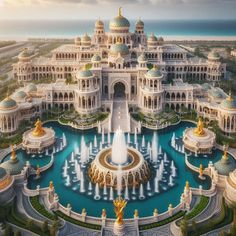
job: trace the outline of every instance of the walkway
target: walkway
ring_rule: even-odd
[[[112,128],[111,126],[112,132],[115,132],[119,127],[125,132],[130,132],[130,118],[129,116],[127,102],[124,100],[114,100],[113,104],[112,119]]]

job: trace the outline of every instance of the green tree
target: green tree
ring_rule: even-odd
[[[22,235],[20,231],[18,229],[14,234],[14,236],[21,236]]]
[[[27,225],[26,223],[28,229],[31,230],[32,230],[34,223],[32,219],[28,219],[27,221]]]
[[[46,219],[41,226],[41,228],[42,232],[46,233],[49,229],[48,226],[48,222]]]
[[[183,236],[187,236],[187,232],[188,232],[187,228],[188,228],[187,224],[187,220],[184,218],[183,218],[180,223],[180,226],[181,232]]]
[[[12,236],[13,232],[12,227],[11,225],[7,225],[4,232],[4,236]]]

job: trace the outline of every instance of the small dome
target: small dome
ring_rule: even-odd
[[[102,22],[100,19],[95,22],[95,27],[98,28],[103,28],[104,26],[103,20]]]
[[[119,11],[118,16],[117,16],[112,20],[110,21],[109,26],[110,29],[115,28],[128,28],[130,27],[130,23],[129,22],[126,18],[122,16],[121,12],[121,8],[119,8]]]
[[[75,44],[80,44],[81,43],[81,39],[78,35],[75,39]]]
[[[153,43],[158,41],[156,36],[152,33],[148,38],[147,42],[149,43]]]
[[[76,78],[86,78],[93,77],[93,72],[92,74],[91,70],[87,69],[84,67],[84,68],[78,71],[76,75]]]
[[[30,93],[37,92],[37,86],[34,84],[32,83],[28,85],[27,88],[27,92]]]
[[[7,174],[6,170],[2,167],[0,167],[0,179],[4,178]]]
[[[210,89],[210,94],[215,98],[219,98],[217,99],[222,98],[222,93],[217,89],[212,89],[211,91]]]
[[[135,24],[136,27],[144,27],[144,23],[140,18]]]
[[[211,51],[208,55],[208,59],[209,59],[212,60],[210,59],[215,60],[219,60],[220,58],[219,52],[218,54],[217,52],[213,50],[214,51]]]
[[[96,54],[91,58],[91,62],[100,62],[101,61],[101,57],[97,54]]]
[[[32,56],[32,52],[28,51],[30,50],[26,48],[21,52],[19,53],[18,58],[21,59],[22,57],[22,59],[31,57]]]
[[[211,88],[211,85],[208,83],[204,83],[203,85],[202,83],[202,88],[205,90],[207,90]]]
[[[146,58],[145,54],[142,53],[138,58],[138,62],[147,62],[147,58]]]
[[[14,97],[16,100],[20,100],[26,98],[27,96],[27,94],[23,91],[18,91],[14,96]]]
[[[222,157],[222,159],[215,163],[214,165],[220,175],[226,175],[228,176],[230,172],[234,171],[236,167],[236,165],[235,161],[231,160],[224,160]]]
[[[236,110],[236,101],[232,95],[231,96],[231,92],[228,97],[221,102],[220,107],[227,110]]]
[[[10,97],[8,97],[6,98],[0,102],[0,110],[9,110],[13,109],[17,107],[17,104],[15,100]]]
[[[81,41],[82,43],[86,43],[91,42],[91,40],[90,36],[86,33],[82,38]]]
[[[116,54],[120,53],[121,55],[125,55],[129,54],[129,50],[128,46],[122,43],[117,42],[116,44],[111,45],[110,49],[110,53],[112,54]]]
[[[0,167],[4,168],[10,175],[15,175],[20,174],[23,169],[24,165],[24,164],[17,159],[16,160],[12,161],[14,160],[10,160],[3,162],[0,166]]]
[[[146,76],[151,78],[162,77],[162,74],[160,70],[155,66],[153,66],[153,68],[146,73]]]

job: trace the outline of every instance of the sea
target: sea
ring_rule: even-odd
[[[0,20],[0,39],[9,39],[20,40],[37,37],[44,38],[72,38],[78,35],[81,35],[85,33],[91,34],[93,33],[95,20]],[[147,34],[154,33],[158,36],[161,36],[166,38],[193,39],[203,38],[214,39],[221,39],[236,40],[236,20],[144,20],[145,26],[145,31]],[[131,33],[135,27],[135,20],[130,20],[131,25],[130,29]],[[108,30],[109,26],[109,21],[105,19],[105,29]]]

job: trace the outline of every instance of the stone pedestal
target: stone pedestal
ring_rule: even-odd
[[[119,224],[116,222],[115,222],[113,231],[116,236],[121,236],[125,235],[125,225],[123,224]]]

